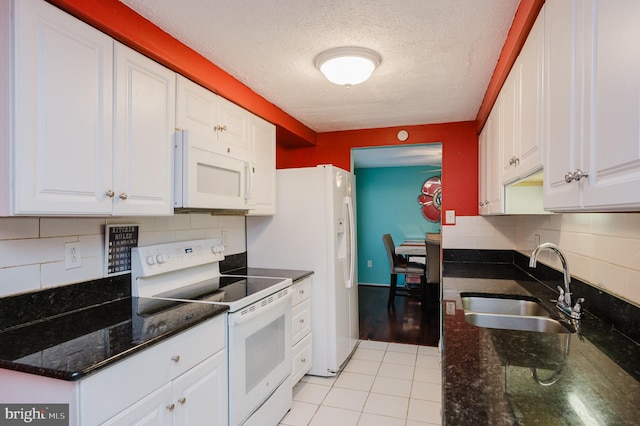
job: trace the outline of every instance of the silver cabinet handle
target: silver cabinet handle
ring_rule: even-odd
[[[119,196],[120,199],[125,200],[128,198],[127,194],[125,193],[121,193]]]
[[[302,324],[305,322],[304,318],[302,318],[298,321]]]
[[[184,405],[186,402],[186,397],[180,397],[179,399],[178,397],[178,402],[182,405]]]
[[[114,198],[115,193],[114,191],[110,189],[111,190],[107,190],[106,193],[107,196],[112,198],[113,196]]]
[[[564,179],[566,183],[570,183],[574,180],[573,173],[569,171],[570,172],[566,172],[564,176]]]
[[[579,181],[583,178],[588,177],[588,173],[581,171],[583,170],[577,169],[573,172],[573,178],[574,180]]]
[[[220,126],[221,125],[217,125],[213,127],[216,132],[222,132],[227,130],[226,125]]]
[[[304,358],[301,358],[301,362],[304,363],[306,363],[306,358],[302,357]]]
[[[166,405],[166,409],[170,410],[168,411],[173,411],[175,408],[175,404],[171,403]]]
[[[180,361],[180,357],[179,355],[175,355],[171,357],[171,360],[175,362],[176,363]]]
[[[304,293],[304,289],[300,289],[299,292],[302,296]]]

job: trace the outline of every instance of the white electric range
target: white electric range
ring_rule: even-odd
[[[219,264],[224,258],[224,247],[218,239],[205,239],[179,242],[132,248],[132,296],[159,301],[165,300],[225,305],[229,307],[227,337],[229,376],[229,424],[234,426],[277,424],[291,407],[292,385],[289,380],[292,366],[291,355],[291,279],[248,276],[224,275],[220,273]]]

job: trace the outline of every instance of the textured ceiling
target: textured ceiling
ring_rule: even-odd
[[[475,119],[518,5],[518,0],[182,0],[120,0],[127,5],[202,55],[301,122],[317,132],[464,121]],[[363,46],[377,51],[382,57],[382,63],[367,82],[348,88],[337,86],[327,81],[314,66],[314,58],[328,48],[348,45]]]

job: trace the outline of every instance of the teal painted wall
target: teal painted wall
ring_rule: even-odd
[[[396,245],[407,239],[424,239],[426,232],[440,232],[440,223],[433,223],[423,217],[417,199],[421,192],[422,185],[429,177],[442,175],[439,168],[424,166],[412,167],[363,168],[355,169],[356,181],[357,228],[358,258],[358,282],[364,284],[372,284],[389,285],[389,266],[384,246],[382,242],[382,235],[386,233],[391,234]],[[372,260],[372,267],[367,266],[368,260]],[[398,278],[399,285],[403,283],[403,278]]]

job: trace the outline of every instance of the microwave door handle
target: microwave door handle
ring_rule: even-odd
[[[246,176],[247,176],[246,190],[245,195],[245,199],[250,199],[253,195],[254,184],[253,177],[253,172],[254,168],[252,162],[247,162],[246,161],[245,166],[247,170]]]

